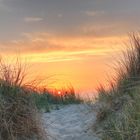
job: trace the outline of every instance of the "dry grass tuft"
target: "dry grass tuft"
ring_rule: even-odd
[[[0,66],[0,140],[32,140],[37,139],[35,140],[43,139],[42,132],[39,122],[38,114],[34,105],[29,95],[29,92],[23,84],[25,76],[25,71],[21,66],[21,65],[18,60],[15,65],[8,65],[1,61]]]
[[[106,140],[135,140],[139,140],[140,138],[140,101],[139,103],[140,97],[140,38],[139,34],[132,34],[130,37],[130,45],[127,51],[123,52],[123,59],[118,60],[118,67],[116,71],[117,77],[113,77],[114,81],[110,83],[110,88],[111,89],[107,90],[102,86],[98,87],[99,96],[98,100],[102,105],[97,114],[98,122],[103,129],[103,139]]]

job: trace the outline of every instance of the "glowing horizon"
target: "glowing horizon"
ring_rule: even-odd
[[[140,12],[139,6],[140,2],[137,0],[132,1],[130,0],[119,1],[103,0],[72,0],[68,1],[64,0],[29,0],[0,0],[0,18],[2,19],[0,22],[0,55],[11,63],[12,58],[18,56],[23,62],[25,61],[31,65],[30,72],[32,76],[38,75],[46,77],[54,74],[56,79],[59,79],[53,86],[57,88],[66,83],[71,83],[78,91],[90,91],[95,90],[98,84],[101,83],[106,84],[107,74],[113,75],[113,70],[107,66],[112,64],[114,60],[113,55],[117,58],[124,47],[123,42],[127,42],[128,39],[127,34],[131,32],[139,31],[139,25],[140,19],[138,19]]]

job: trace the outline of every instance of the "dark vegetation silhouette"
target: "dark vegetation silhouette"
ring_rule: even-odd
[[[36,106],[39,110],[44,110],[46,112],[50,112],[52,108],[53,109],[59,109],[59,106],[63,105],[74,104],[79,104],[83,102],[81,98],[80,98],[77,93],[76,95],[74,88],[71,86],[66,87],[68,88],[62,88],[60,91],[56,90],[50,90],[52,91],[45,89],[40,91],[34,92],[31,94],[31,97],[34,101]],[[57,93],[60,92],[60,94]]]

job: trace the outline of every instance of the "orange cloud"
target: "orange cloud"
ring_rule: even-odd
[[[105,75],[105,70],[107,70],[111,76],[112,71],[109,71],[105,65],[107,62],[111,62],[115,59],[110,58],[113,54],[118,55],[123,47],[120,45],[120,41],[128,39],[124,36],[120,37],[111,36],[105,37],[96,37],[88,36],[90,37],[76,36],[66,36],[64,37],[55,35],[48,33],[35,33],[37,34],[24,33],[21,40],[15,40],[4,42],[0,42],[0,50],[2,56],[8,56],[7,60],[10,64],[15,61],[11,61],[14,56],[19,53],[20,59],[21,61],[25,62],[25,60],[34,67],[30,70],[31,74],[29,75],[31,78],[37,75],[44,77],[44,75],[58,75],[57,78],[59,78],[59,75],[66,75],[68,76],[60,80],[65,82],[69,81],[73,84],[76,89],[84,90],[91,89],[97,87],[99,81],[105,82],[104,78],[106,74]],[[54,87],[59,86],[57,87],[62,87],[61,81],[57,80],[59,82],[54,84]]]
[[[47,33],[40,33],[34,34],[24,33],[22,39],[20,40],[14,40],[7,42],[0,43],[1,54],[5,54],[6,53],[12,55],[18,53],[20,54],[22,58],[26,58],[32,62],[60,62],[64,61],[83,60],[90,59],[94,57],[101,56],[109,55],[110,54],[119,52],[122,48],[122,45],[119,44],[127,37],[123,36],[122,35],[122,39],[119,37],[91,37],[80,37],[82,36],[76,37],[69,36],[63,37],[54,35]]]

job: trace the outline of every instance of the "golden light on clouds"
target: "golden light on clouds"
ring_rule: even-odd
[[[49,84],[50,87],[60,88],[60,87],[70,83],[73,84],[76,89],[82,91],[91,90],[95,90],[100,81],[105,83],[106,77],[107,72],[113,73],[107,68],[108,62],[112,63],[112,58],[113,54],[118,55],[122,49],[122,39],[124,40],[128,39],[124,36],[120,37],[101,37],[103,38],[95,37],[75,37],[67,36],[63,37],[47,34],[49,33],[30,34],[24,33],[24,38],[20,40],[15,40],[0,44],[0,47],[5,46],[10,49],[3,49],[2,55],[6,53],[10,53],[8,59],[11,60],[13,56],[19,55],[21,61],[29,63],[32,67],[29,72],[32,73],[32,76],[39,75],[43,77],[46,77],[50,75],[55,75],[54,78],[58,79],[53,84]]]
[[[128,42],[127,33],[139,31],[139,24],[140,22],[138,18],[140,14],[139,1],[135,0],[112,1],[108,0],[68,0],[70,1],[62,0],[0,0],[0,50],[1,56],[11,63],[13,63],[13,57],[19,57],[23,63],[26,62],[33,67],[30,70],[33,75],[37,74],[41,76],[57,75],[57,80],[61,75],[65,76],[54,85],[61,85],[59,81],[68,81],[77,89],[86,90],[95,89],[100,81],[101,82],[105,83],[106,72],[112,75],[113,71],[109,69],[107,65],[113,65],[114,57],[119,58],[121,52],[124,47],[124,42]]]

